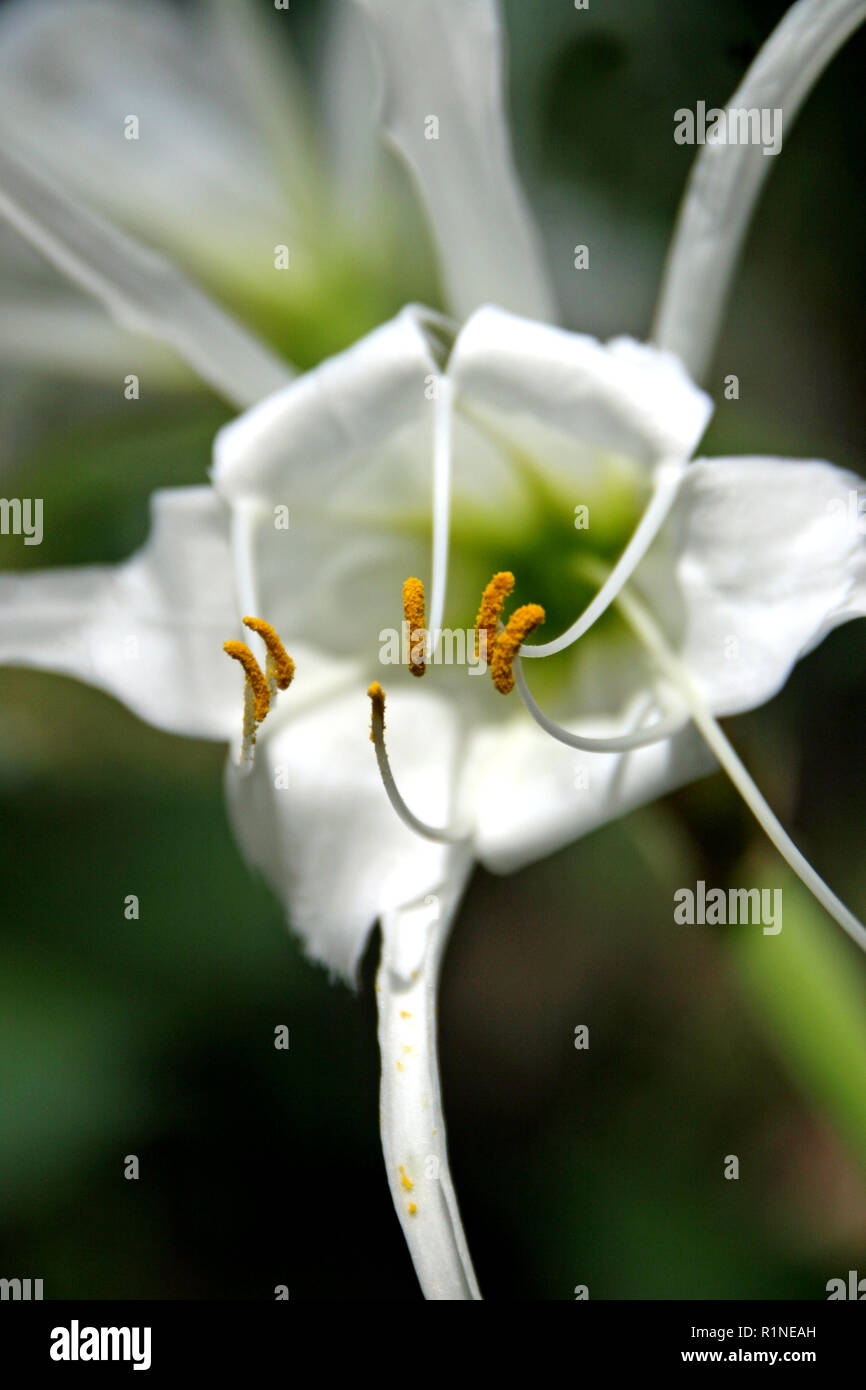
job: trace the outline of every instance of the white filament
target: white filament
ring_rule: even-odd
[[[648,728],[635,730],[627,734],[605,738],[585,737],[569,731],[549,718],[540,708],[528,688],[519,657],[513,665],[516,684],[521,697],[530,715],[541,728],[559,742],[582,751],[602,753],[620,753],[647,746],[667,739],[683,729],[688,722],[688,718],[681,715],[672,715],[661,719]]]
[[[451,473],[453,413],[453,385],[445,375],[437,380],[437,395],[434,402],[432,577],[430,611],[428,629],[432,635],[433,647],[431,653],[432,659],[440,641],[447,585],[450,523]]]
[[[594,598],[581,615],[563,634],[547,643],[528,645],[524,643],[519,650],[519,656],[533,658],[550,656],[568,648],[586,633],[616,599],[620,591],[645,555],[667,517],[688,464],[680,461],[661,464],[656,470],[653,493],[642,517],[621,555]]]
[[[684,666],[670,649],[644,606],[629,593],[620,593],[619,604],[624,617],[686,703],[692,720],[771,842],[819,903],[862,950],[866,951],[866,927],[830,888],[805,857],[782,826],[706,705],[703,695]]]
[[[384,739],[384,719],[382,711],[374,701],[372,712],[372,733],[378,767],[385,790],[392,807],[406,826],[422,837],[439,843],[462,844],[469,838],[466,832],[444,828],[433,827],[416,817],[406,804],[395,782],[388,757]]]

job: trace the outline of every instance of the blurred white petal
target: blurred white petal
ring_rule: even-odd
[[[340,191],[341,205],[368,215],[371,203],[381,191],[379,181],[386,156],[383,151],[377,113],[377,77],[366,20],[348,0],[332,0],[326,11],[324,45],[320,72],[321,117],[332,162],[335,182]]]
[[[110,693],[145,721],[170,732],[220,740],[228,739],[240,720],[241,696],[237,675],[222,651],[223,640],[233,635],[237,622],[226,509],[210,488],[160,490],[151,497],[152,527],[145,545],[120,566],[96,566],[0,574],[0,662],[45,669],[75,677]]]
[[[231,44],[217,6],[209,2],[183,13],[159,0],[25,0],[0,11],[0,128],[4,141],[11,137],[29,159],[89,205],[166,249],[221,247],[222,257],[262,242],[264,256],[276,241],[287,241],[285,191],[271,162],[246,83],[248,70],[234,34]],[[287,149],[304,143],[304,123],[291,120],[294,101],[279,109]],[[131,114],[139,119],[139,139],[125,139],[124,120]],[[285,235],[272,236],[279,225]]]
[[[290,371],[226,312],[185,279],[161,257],[139,245],[98,216],[75,203],[58,186],[39,176],[6,149],[0,149],[0,213],[62,272],[103,303],[120,325],[158,338],[173,348],[200,376],[233,403],[244,407],[278,389],[290,379]]]
[[[504,34],[495,0],[441,0],[434,5],[425,0],[357,0],[373,21],[382,72],[384,128],[415,176],[432,226],[439,253],[441,273],[450,308],[461,320],[487,301],[541,319],[555,318],[555,306],[532,222],[513,165],[505,105]],[[428,123],[428,117],[438,121],[438,130]]]
[[[127,371],[146,376],[149,389],[197,385],[197,377],[183,362],[156,340],[107,322],[104,313],[63,295],[47,295],[34,289],[33,298],[25,300],[3,300],[1,309],[0,359],[5,364],[24,367],[29,366],[68,378],[90,380],[110,380],[119,390]]]

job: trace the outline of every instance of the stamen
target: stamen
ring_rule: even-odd
[[[261,619],[248,616],[243,618],[243,624],[259,635],[267,646],[266,676],[271,695],[276,694],[276,689],[286,690],[292,682],[295,672],[294,662],[285,649],[273,626]]]
[[[541,710],[528,688],[519,655],[514,662],[514,674],[519,693],[530,715],[541,728],[555,739],[567,746],[583,751],[602,753],[621,753],[664,741],[683,729],[689,721],[687,716],[673,715],[661,718],[648,728],[635,730],[627,734],[605,738],[584,737],[568,730],[553,721]]]
[[[424,676],[426,670],[424,655],[426,638],[425,617],[425,594],[423,582],[414,576],[405,580],[402,589],[404,619],[409,629],[409,670],[416,677]]]
[[[240,662],[244,670],[247,686],[251,691],[254,698],[253,710],[256,723],[261,723],[267,715],[270,705],[270,695],[266,679],[253,653],[246,644],[236,640],[229,640],[223,643],[223,650],[231,657]]]
[[[567,648],[580,639],[594,624],[614,601],[646,553],[667,518],[688,464],[679,461],[659,466],[655,474],[653,493],[642,517],[620,557],[604,581],[595,597],[576,621],[560,636],[546,643],[522,647],[520,657],[540,658],[553,655]]]
[[[545,611],[539,604],[527,604],[516,609],[509,619],[504,629],[496,638],[491,664],[491,676],[494,684],[501,694],[509,694],[514,686],[513,663],[524,640],[529,634],[545,621]]]
[[[480,636],[483,631],[486,635],[485,653],[494,652],[498,631],[498,623],[505,600],[514,589],[515,577],[511,571],[495,573],[484,590],[475,623],[475,658],[480,656]]]
[[[390,766],[384,740],[385,692],[379,683],[375,681],[368,687],[367,694],[371,701],[371,740],[374,744],[379,771],[388,798],[394,810],[406,826],[424,838],[443,843],[460,843],[468,838],[467,833],[433,827],[418,819],[409,809],[396,786]]]
[[[248,616],[243,619],[244,624],[262,638],[267,648],[266,668],[264,673],[250,648],[239,640],[228,640],[223,645],[224,651],[242,665],[245,674],[243,727],[240,754],[241,767],[246,774],[251,770],[257,727],[265,718],[279,690],[287,689],[294,677],[295,665],[273,627],[263,620]]]

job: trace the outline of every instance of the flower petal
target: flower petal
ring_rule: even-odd
[[[260,871],[285,905],[292,928],[301,936],[310,955],[346,979],[353,980],[370,930],[383,912],[437,891],[461,851],[419,838],[401,823],[388,802],[379,777],[370,737],[369,702],[360,670],[344,667],[341,684],[312,708],[305,702],[298,716],[292,710],[293,695],[303,698],[304,667],[300,663],[293,687],[281,698],[273,726],[262,725],[252,772],[244,776],[230,763],[226,775],[227,800],[236,836],[248,861]],[[446,701],[414,691],[388,700],[388,742],[395,773],[413,810],[431,823],[444,824],[449,813],[459,747],[457,723]]]
[[[441,0],[434,6],[426,0],[357,0],[373,20],[383,74],[385,130],[417,180],[433,228],[450,308],[461,319],[483,303],[494,302],[543,320],[555,317],[554,301],[540,258],[529,214],[514,173],[504,103],[503,33],[497,6],[490,0]]]
[[[604,824],[714,769],[715,763],[698,734],[690,727],[671,739],[624,754],[579,753],[556,742],[523,715],[504,728],[483,730],[473,740],[470,776],[474,782],[473,803],[477,818],[476,852],[481,862],[493,872],[510,872],[547,855]],[[636,726],[633,719],[598,717],[567,722],[569,728],[592,737],[613,736]]]
[[[509,418],[509,434],[528,445],[542,424],[549,434],[555,431],[585,445],[618,453],[651,464],[663,458],[687,459],[691,455],[706,426],[712,410],[710,398],[692,383],[675,356],[622,337],[603,345],[591,337],[532,322],[490,307],[478,311],[460,333],[449,361],[449,373],[458,391],[458,403]]]
[[[0,10],[0,134],[20,148],[26,161],[60,182],[84,203],[172,255],[182,249],[213,262],[287,239],[285,183],[272,167],[260,121],[279,122],[282,148],[294,163],[309,146],[302,97],[290,66],[283,63],[279,95],[263,82],[262,65],[255,62],[259,36],[250,20],[269,21],[238,0],[178,8],[155,0],[23,0]],[[125,138],[125,120],[137,117],[139,139]],[[304,179],[289,184],[293,205],[307,187]],[[271,11],[270,22],[279,26],[282,17]],[[279,225],[284,235],[271,235]]]
[[[52,294],[34,287],[32,298],[17,297],[0,301],[3,329],[0,339],[0,359],[5,364],[61,375],[65,378],[109,381],[116,387],[119,377],[133,371],[146,378],[149,389],[196,389],[197,379],[173,353],[165,351],[155,339],[136,334],[109,322],[99,308],[62,293]]]
[[[705,144],[693,166],[669,251],[652,336],[658,344],[678,354],[696,379],[701,379],[709,365],[727,295],[749,219],[764,182],[776,162],[762,143]],[[789,9],[762,48],[726,107],[748,111],[781,110],[783,124],[778,137],[788,133],[802,104],[832,58],[866,16],[865,0],[800,0]]]
[[[234,596],[226,510],[210,488],[185,488],[156,492],[152,499],[152,528],[146,544],[122,565],[0,574],[0,661],[70,675],[102,689],[123,701],[137,716],[167,731],[205,738],[227,739],[241,719],[242,697],[236,673],[222,651],[222,642],[234,633],[238,620]]]
[[[730,715],[756,706],[771,698],[784,684],[794,664],[833,627],[864,612],[866,596],[866,536],[857,514],[859,478],[826,462],[760,458],[698,460],[690,467],[663,533],[637,572],[636,579],[716,715]]]
[[[439,371],[427,325],[438,319],[410,305],[392,320],[307,373],[221,430],[215,442],[213,481],[223,496],[295,503],[321,497],[350,474],[363,454],[372,454],[405,424],[432,418],[430,402],[424,398],[428,383]]]
[[[36,174],[5,147],[0,149],[0,213],[62,272],[102,302],[120,325],[157,337],[172,347],[200,376],[233,403],[244,407],[286,384],[291,373],[232,318],[158,256],[140,246],[100,217],[79,206],[55,185]]]
[[[429,388],[439,371],[421,313],[409,307],[391,321],[224,428],[216,439],[213,478],[216,488],[245,513],[259,603],[289,642],[301,640],[329,651],[373,654],[383,624],[399,625],[401,581],[428,557],[434,410]],[[283,509],[283,528],[275,524],[275,508]]]

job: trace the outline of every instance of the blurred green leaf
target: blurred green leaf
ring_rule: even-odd
[[[732,959],[764,1028],[793,1080],[837,1126],[866,1170],[866,959],[821,910],[795,876],[781,862],[761,853],[744,861],[737,881],[750,887],[782,888],[783,928],[777,935],[765,935],[759,925],[734,928],[730,938]]]

